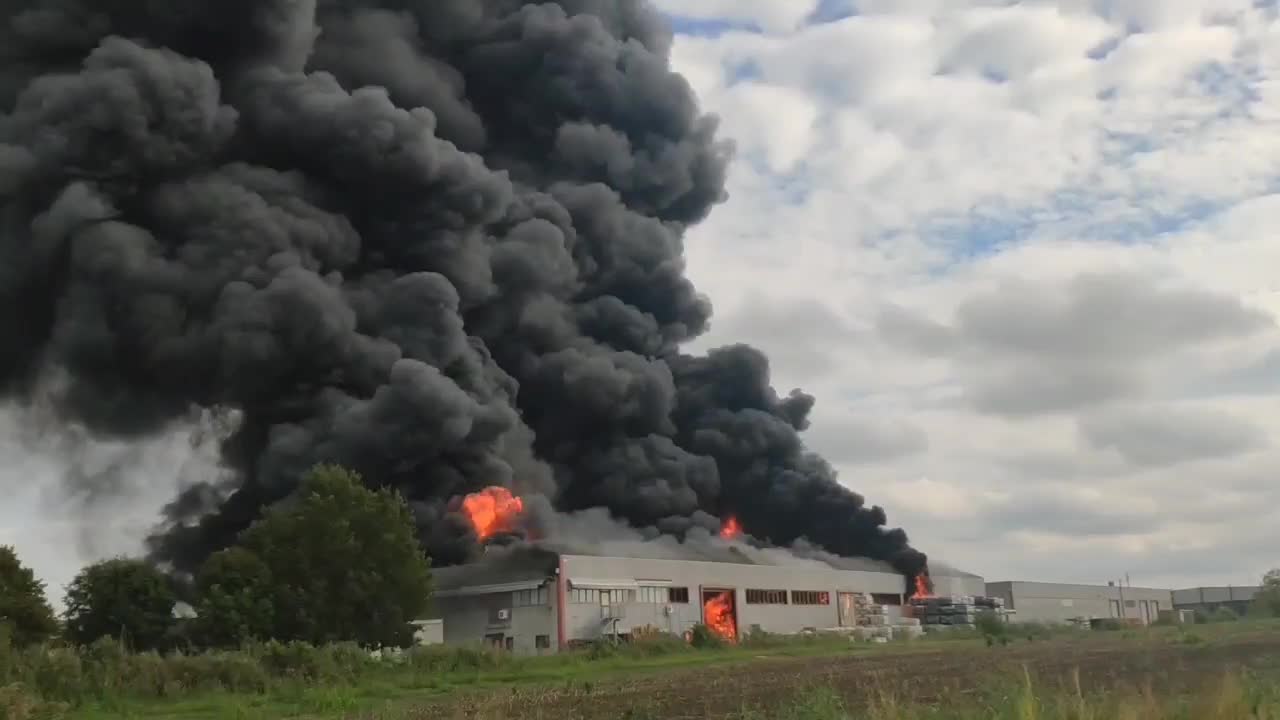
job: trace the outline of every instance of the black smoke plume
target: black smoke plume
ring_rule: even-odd
[[[685,276],[683,233],[722,201],[730,150],[668,59],[671,34],[652,7],[635,0],[0,0],[0,391],[21,403],[51,397],[59,418],[102,437],[127,438],[156,434],[197,406],[240,416],[222,451],[234,482],[190,488],[173,502],[151,545],[156,559],[188,570],[293,489],[302,471],[318,461],[342,462],[411,499],[430,552],[439,564],[461,561],[475,550],[475,539],[447,501],[490,484],[545,494],[563,511],[603,506],[630,523],[680,533],[711,515],[736,514],[751,534],[785,545],[803,536],[834,553],[889,559],[908,574],[925,564],[900,530],[886,531],[884,512],[837,484],[832,469],[800,443],[813,398],[775,395],[764,356],[741,345],[690,358],[678,348],[707,329],[711,306]]]

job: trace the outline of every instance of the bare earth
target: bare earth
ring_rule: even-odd
[[[654,675],[567,684],[554,687],[511,689],[419,708],[412,718],[482,718],[582,720],[627,717],[627,710],[637,711],[635,717],[677,719],[722,718],[746,708],[767,707],[817,684],[833,686],[853,704],[887,693],[933,703],[990,688],[994,683],[1022,677],[1024,667],[1037,684],[1073,683],[1076,672],[1085,691],[1121,686],[1151,686],[1154,690],[1197,684],[1233,668],[1280,668],[1280,633],[1270,629],[1200,642],[1182,643],[1168,639],[1098,638],[1069,641],[1015,641],[1007,647],[950,647],[934,645],[908,650],[807,658],[769,658],[750,663],[673,671]]]

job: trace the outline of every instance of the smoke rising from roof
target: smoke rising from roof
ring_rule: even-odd
[[[172,502],[151,545],[156,558],[186,570],[233,539],[265,506],[290,494],[304,470],[319,461],[351,465],[373,483],[397,488],[413,503],[429,553],[442,565],[474,556],[475,537],[450,502],[489,484],[545,495],[564,512],[601,506],[631,524],[681,534],[732,511],[750,533],[784,546],[804,537],[834,553],[887,559],[908,573],[925,564],[900,530],[886,531],[884,513],[837,483],[832,469],[799,441],[813,397],[772,391],[766,357],[742,345],[691,358],[678,348],[707,329],[711,307],[685,276],[683,233],[722,200],[731,149],[667,59],[672,36],[648,3],[627,0],[250,0],[138,3],[131,0],[14,0],[3,4],[0,62],[0,390],[23,403],[46,403],[62,424],[118,441],[152,437],[199,407],[235,413],[221,451],[231,480],[193,485]]]

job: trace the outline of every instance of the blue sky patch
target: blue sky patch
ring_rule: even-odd
[[[759,34],[764,30],[754,23],[724,19],[715,19],[697,18],[674,15],[667,15],[668,19],[675,33],[679,35],[686,35],[699,37],[714,38],[735,32],[745,32]]]

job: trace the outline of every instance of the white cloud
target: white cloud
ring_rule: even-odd
[[[880,505],[929,553],[990,576],[1096,581],[1129,572],[1149,583],[1248,582],[1276,560],[1266,554],[1280,539],[1274,508],[1280,507],[1280,452],[1267,441],[1280,426],[1280,274],[1280,243],[1271,235],[1280,224],[1280,24],[1275,11],[1244,0],[1028,0],[1017,3],[952,0],[859,0],[855,16],[810,27],[795,19],[762,21],[786,2],[749,4],[683,3],[683,14],[754,13],[764,31],[677,38],[674,61],[740,146],[728,203],[689,236],[691,272],[718,309],[713,332],[698,347],[747,338],[770,352],[779,386],[800,384],[819,397],[810,442],[835,460],[846,483]],[[856,431],[868,445],[844,458],[841,439]]]

